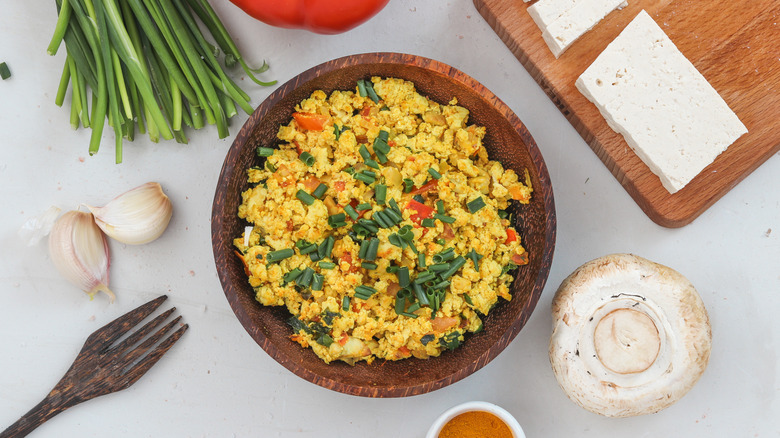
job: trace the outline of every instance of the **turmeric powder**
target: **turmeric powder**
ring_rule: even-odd
[[[513,438],[513,433],[507,425],[499,418],[494,414],[484,411],[469,411],[456,416],[446,423],[440,432],[437,438]]]

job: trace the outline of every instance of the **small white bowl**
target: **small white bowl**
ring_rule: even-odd
[[[481,401],[471,401],[452,407],[439,416],[429,429],[426,438],[437,438],[439,433],[445,424],[458,415],[465,412],[476,411],[483,411],[491,413],[495,415],[505,423],[513,433],[514,438],[524,438],[526,437],[522,428],[515,418],[506,410],[492,403]]]

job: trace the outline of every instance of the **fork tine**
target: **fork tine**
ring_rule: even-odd
[[[162,295],[121,316],[92,333],[88,338],[85,345],[97,342],[109,346],[148,316],[156,309],[167,299],[167,295]]]
[[[139,345],[130,351],[122,358],[121,365],[126,366],[130,365],[145,353],[161,339],[181,320],[181,316],[177,316],[177,317],[161,328],[146,339]]]
[[[119,353],[131,347],[137,343],[150,333],[173,313],[177,309],[173,306],[172,308],[159,315],[114,347],[109,350],[111,350]]]
[[[126,388],[134,383],[150,369],[179,339],[189,327],[188,324],[185,324],[164,340],[153,350],[149,354],[136,364],[126,371],[125,375],[126,381],[120,390]]]

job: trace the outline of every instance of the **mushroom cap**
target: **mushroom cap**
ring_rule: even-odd
[[[611,254],[585,263],[564,280],[555,295],[552,305],[553,329],[549,350],[551,366],[560,386],[571,400],[589,411],[609,417],[623,417],[655,413],[673,404],[691,389],[706,368],[711,349],[711,329],[707,313],[701,298],[691,283],[675,270],[631,254]]]

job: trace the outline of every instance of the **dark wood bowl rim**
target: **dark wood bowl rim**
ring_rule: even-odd
[[[473,78],[450,66],[435,60],[408,54],[378,52],[351,55],[329,61],[311,68],[291,79],[268,96],[243,125],[226,156],[216,189],[212,211],[212,244],[217,271],[226,296],[239,321],[252,338],[274,359],[299,377],[323,387],[347,394],[369,397],[400,397],[423,394],[452,384],[479,370],[493,359],[513,340],[525,323],[538,302],[549,274],[555,244],[557,224],[552,187],[548,170],[538,147],[525,126],[507,105]],[[316,374],[285,355],[259,330],[252,329],[254,322],[235,296],[238,292],[230,280],[226,267],[217,262],[222,251],[219,235],[225,224],[219,207],[223,199],[228,196],[226,180],[236,171],[235,164],[227,160],[231,155],[244,147],[244,142],[272,107],[290,91],[321,75],[342,68],[361,64],[404,64],[434,71],[474,89],[480,89],[484,98],[492,102],[496,109],[507,118],[522,139],[536,168],[539,181],[534,189],[534,197],[543,197],[536,202],[544,202],[545,220],[545,245],[542,251],[542,262],[528,304],[521,314],[503,334],[498,342],[473,360],[469,367],[427,383],[413,386],[373,387],[360,386],[338,381]]]

